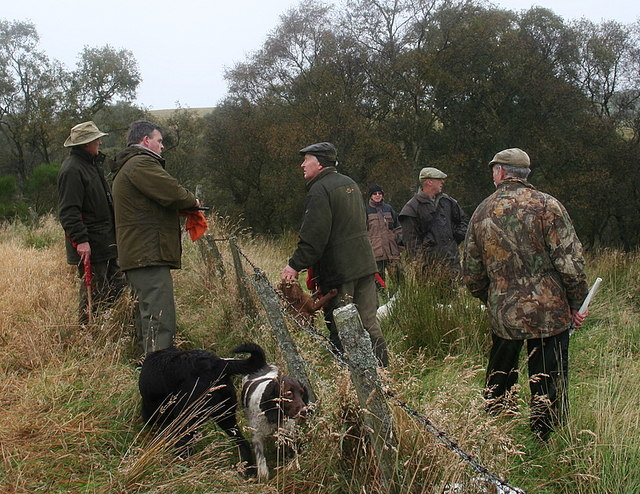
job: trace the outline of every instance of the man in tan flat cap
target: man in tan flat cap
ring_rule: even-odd
[[[445,274],[452,278],[458,277],[460,272],[458,245],[464,240],[468,223],[468,218],[456,200],[443,192],[444,182],[447,175],[438,169],[431,167],[425,167],[420,171],[419,179],[421,186],[419,191],[408,201],[400,212],[399,219],[403,233],[403,242],[408,253],[411,258],[421,263],[426,272]]]
[[[516,405],[515,397],[519,370],[519,356],[525,343],[531,395],[531,429],[541,440],[547,440],[550,434],[564,419],[568,411],[568,351],[570,326],[580,327],[587,315],[577,312],[588,292],[582,248],[567,211],[557,199],[534,188],[528,181],[530,162],[528,154],[519,148],[511,148],[498,152],[488,164],[497,190],[480,204],[472,216],[466,238],[463,259],[463,279],[472,294],[486,304],[493,343],[489,356],[484,394],[487,410],[496,414],[512,412]]]
[[[65,235],[67,262],[78,267],[78,275],[81,280],[79,294],[79,318],[82,325],[91,319],[88,300],[88,290],[91,290],[92,308],[94,314],[102,306],[113,301],[122,291],[127,284],[117,264],[117,258],[113,206],[110,188],[104,177],[103,164],[106,156],[99,151],[101,138],[107,134],[99,130],[92,120],[74,126],[63,146],[71,148],[69,156],[63,162],[57,179],[59,216]],[[91,264],[90,286],[85,286],[84,264]]]

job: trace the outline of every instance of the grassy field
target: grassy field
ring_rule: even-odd
[[[178,458],[142,424],[132,339],[131,300],[125,298],[86,329],[76,325],[76,282],[73,268],[65,264],[62,230],[53,218],[44,218],[39,226],[9,225],[0,228],[0,424],[0,492],[5,493],[131,493],[383,493],[360,408],[348,374],[311,335],[291,326],[292,335],[309,367],[314,388],[319,398],[315,413],[302,427],[303,448],[299,469],[282,459],[276,447],[268,452],[272,478],[264,483],[242,477],[238,470],[238,457],[227,438],[208,423],[192,457]],[[391,364],[384,378],[399,397],[449,435],[493,473],[529,493],[640,493],[640,394],[636,389],[640,376],[640,254],[604,250],[588,258],[588,277],[605,279],[585,325],[571,338],[570,421],[546,443],[539,443],[528,431],[528,387],[523,380],[519,398],[520,412],[514,417],[493,417],[485,414],[481,394],[488,341],[485,316],[477,302],[461,290],[449,293],[408,273],[398,289],[397,302],[382,326],[391,348]],[[184,239],[183,270],[174,272],[179,327],[178,344],[184,348],[204,348],[226,357],[239,342],[254,341],[265,347],[269,360],[284,366],[284,361],[262,311],[244,314],[239,302],[234,271],[226,242],[217,243],[224,256],[224,276],[203,258],[200,244]],[[396,459],[400,493],[496,493],[468,464],[438,442],[423,426],[391,402],[398,445]],[[212,235],[221,239],[237,233],[242,252],[274,282],[292,250],[296,238],[250,238],[227,221],[211,217]]]

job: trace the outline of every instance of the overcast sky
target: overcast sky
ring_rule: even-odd
[[[33,21],[40,36],[40,48],[50,57],[63,62],[69,70],[75,67],[77,56],[85,46],[100,47],[107,44],[117,49],[125,48],[131,51],[138,62],[143,80],[139,87],[137,102],[150,109],[174,108],[178,101],[181,106],[194,108],[215,106],[227,93],[223,72],[261,47],[267,36],[278,24],[282,14],[299,4],[299,0],[237,0],[233,1],[169,0],[89,2],[85,3],[62,0],[5,0],[0,11],[1,20]],[[494,0],[494,4],[510,10],[526,10],[535,5],[546,7],[568,20],[583,17],[599,22],[603,19],[630,23],[640,19],[640,0]]]

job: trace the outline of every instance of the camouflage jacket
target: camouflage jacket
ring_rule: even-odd
[[[486,303],[493,332],[501,338],[515,340],[553,336],[569,328],[572,309],[578,309],[588,292],[581,244],[576,234],[568,214],[560,202],[551,196],[538,191],[525,180],[510,178],[501,183],[495,192],[481,203],[472,216],[465,241],[463,259],[463,275],[465,283],[473,295]]]

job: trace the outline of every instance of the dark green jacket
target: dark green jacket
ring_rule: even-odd
[[[91,248],[91,260],[97,262],[117,258],[114,220],[110,188],[104,178],[104,173],[102,167],[105,157],[102,153],[95,157],[82,149],[73,147],[62,165],[57,178],[59,218],[65,233],[67,263],[76,265],[81,261],[74,245],[88,241]]]
[[[134,145],[125,149],[117,156],[114,171],[113,191],[119,266],[124,271],[141,267],[158,266],[181,267],[181,246],[179,210],[195,206],[196,202],[195,196],[183,187],[164,169],[165,160],[142,146]]]
[[[399,215],[399,220],[402,227],[403,241],[408,252],[411,257],[422,260],[427,265],[433,262],[442,262],[448,264],[455,271],[459,271],[460,267],[458,245],[464,240],[468,224],[468,218],[455,199],[443,193],[439,194],[434,200],[419,190],[405,205]]]
[[[374,273],[377,269],[367,231],[365,210],[360,191],[356,183],[350,178],[337,172],[334,167],[327,167],[306,184],[308,192],[305,201],[305,212],[299,235],[298,247],[289,262],[290,266],[297,271],[312,267],[319,287],[325,293],[330,289]]]

